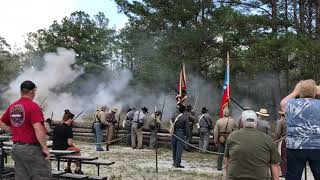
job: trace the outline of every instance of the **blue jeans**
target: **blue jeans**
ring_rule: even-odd
[[[219,154],[218,156],[217,163],[217,170],[222,170],[223,159],[224,155],[223,154]],[[220,144],[219,142],[218,147],[218,152],[220,153],[224,153],[225,149],[225,144]]]
[[[173,161],[173,165],[176,166],[181,164],[181,158],[183,150],[184,144],[184,143],[173,135],[172,136],[172,145]],[[185,137],[184,130],[175,130],[174,134],[183,140],[185,140]]]
[[[101,143],[102,141],[103,135],[103,131],[101,131],[101,123],[94,123],[94,127],[95,131],[94,135],[95,139],[95,143]],[[101,144],[96,144],[96,150],[102,150]]]
[[[287,149],[287,165],[286,180],[300,180],[302,176],[303,171],[307,161],[309,162],[309,165],[315,180],[320,180],[320,150],[304,149]]]

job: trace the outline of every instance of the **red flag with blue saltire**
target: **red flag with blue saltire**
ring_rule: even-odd
[[[224,83],[223,88],[223,93],[221,102],[220,107],[220,118],[224,117],[223,116],[223,109],[228,106],[229,101],[230,97],[230,69],[229,56],[229,52],[227,55],[227,68],[226,70]]]

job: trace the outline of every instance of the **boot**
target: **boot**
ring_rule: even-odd
[[[109,151],[109,145],[106,146],[106,151]]]

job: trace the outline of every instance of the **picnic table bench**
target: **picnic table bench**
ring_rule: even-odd
[[[82,161],[83,164],[92,164],[97,166],[97,175],[100,176],[100,167],[101,165],[108,166],[115,164],[115,162],[111,161],[113,162],[109,161],[102,160],[96,159],[98,160],[86,161]]]
[[[62,159],[70,160],[79,161],[80,163],[80,167],[79,167],[81,171],[81,165],[83,161],[90,161],[98,159],[98,157],[92,157],[84,156],[70,155],[67,155],[59,157]]]
[[[100,166],[105,165],[105,166],[109,166],[115,163],[110,161],[98,160],[98,157],[90,157],[74,155],[72,155],[76,153],[75,151],[63,150],[49,150],[51,154],[55,155],[49,160],[56,160],[57,162],[57,170],[53,170],[52,173],[53,177],[60,179],[78,179],[99,180],[105,180],[108,178],[105,176],[100,176]],[[92,164],[97,166],[98,172],[98,176],[81,175],[77,174],[69,173],[65,173],[64,171],[60,171],[60,161],[67,161],[70,160],[76,161],[76,160],[80,161],[80,170],[81,168],[81,164]],[[12,146],[4,146],[2,149],[5,155],[6,154],[10,154],[12,149]],[[12,174],[14,169],[11,168]],[[1,180],[1,176],[0,179]]]
[[[115,163],[116,162],[101,160],[99,160],[98,157],[91,157],[72,155],[63,155],[58,157],[60,161],[66,161],[71,160],[76,161],[80,161],[80,169],[80,171],[82,167],[81,166],[83,164],[89,164],[96,165],[97,167],[97,176],[89,176],[86,178],[93,180],[103,180],[108,178],[105,176],[100,176],[100,166],[105,165],[105,166],[109,166]],[[71,176],[71,173],[68,173],[68,175],[62,174],[59,171],[60,169],[57,171],[60,173],[58,173],[55,171],[53,171],[53,175],[59,175],[59,177],[63,178],[66,176]],[[81,176],[74,176],[74,179],[80,179],[83,177]],[[55,158],[54,158],[51,158],[51,160],[59,160]]]
[[[2,180],[4,175],[6,175],[6,173],[9,173],[5,171],[4,164],[4,160],[5,152],[3,148],[4,144],[4,142],[9,141],[11,138],[11,136],[5,135],[1,135],[0,138],[0,180]]]
[[[59,172],[60,168],[60,161],[62,156],[69,155],[76,153],[75,151],[65,150],[49,150],[50,153],[54,155],[56,160],[57,160],[57,169]],[[51,160],[54,160],[52,157]]]

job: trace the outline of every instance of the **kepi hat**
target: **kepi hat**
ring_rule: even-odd
[[[147,113],[148,113],[148,109],[145,107],[143,107],[142,110],[146,112]]]

